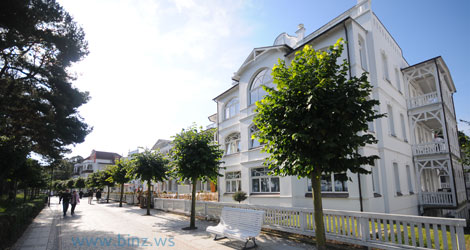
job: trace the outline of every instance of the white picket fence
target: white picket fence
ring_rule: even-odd
[[[378,213],[347,211],[324,209],[324,221],[327,239],[382,249],[444,249],[465,250],[465,242],[463,229],[466,225],[466,220],[460,219],[416,216]],[[196,205],[196,214],[207,219],[218,219],[223,206],[260,210],[265,210],[264,228],[272,229],[311,236],[315,236],[313,209],[305,208],[279,207],[216,202],[208,202],[198,201]],[[154,198],[155,208],[166,211],[171,211],[190,214],[191,200]]]

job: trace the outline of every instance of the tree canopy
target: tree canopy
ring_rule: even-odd
[[[89,53],[83,30],[74,22],[72,18],[56,1],[32,0],[6,0],[0,2],[0,135],[5,136],[5,141],[11,141],[28,152],[34,152],[46,157],[58,159],[64,152],[68,152],[67,145],[83,142],[85,137],[91,130],[79,115],[76,109],[89,100],[88,92],[83,92],[72,86],[71,82],[76,78],[66,69],[74,63],[79,61]]]
[[[196,229],[195,224],[196,185],[198,180],[203,181],[209,180],[216,182],[218,176],[222,176],[219,173],[219,167],[223,153],[219,146],[214,140],[214,135],[215,131],[213,129],[207,130],[198,129],[196,125],[194,125],[187,129],[184,129],[178,134],[173,137],[173,147],[170,152],[173,167],[172,174],[176,176],[181,180],[190,180],[192,183],[192,200],[190,225],[187,229]]]
[[[343,42],[342,38],[325,51],[316,51],[308,44],[295,54],[295,58],[289,64],[279,58],[278,64],[273,67],[272,74],[275,87],[262,86],[268,94],[260,101],[256,102],[254,123],[260,131],[256,134],[261,143],[265,143],[263,149],[269,155],[264,162],[274,174],[283,176],[291,175],[310,178],[312,182],[317,245],[319,249],[324,249],[325,242],[321,196],[321,188],[320,179],[322,174],[326,174],[344,172],[348,170],[354,173],[369,173],[362,165],[372,165],[377,156],[373,155],[369,156],[360,154],[359,148],[377,142],[372,134],[367,133],[368,123],[382,116],[375,112],[374,108],[379,102],[369,98],[370,93],[372,88],[368,81],[367,73],[363,73],[360,77],[348,76],[349,66],[347,60],[340,61],[343,50]]]
[[[139,178],[142,180],[147,182],[148,191],[147,202],[147,215],[150,215],[151,193],[151,182],[153,181],[157,182],[166,180],[169,169],[169,161],[161,152],[155,151],[151,151],[147,149],[144,152],[133,155],[132,163],[133,167],[129,172],[129,176],[133,178]]]
[[[109,170],[111,174],[111,178],[114,183],[120,184],[120,202],[119,206],[122,207],[122,203],[124,188],[124,184],[130,181],[132,179],[131,178],[128,173],[131,169],[132,165],[130,160],[122,158],[118,160],[116,160],[115,165],[109,167]]]

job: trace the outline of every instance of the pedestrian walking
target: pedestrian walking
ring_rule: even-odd
[[[92,204],[93,194],[93,190],[90,189],[88,192],[88,204]]]
[[[63,193],[62,192],[61,198],[63,206],[63,215],[65,218],[68,208],[69,204],[71,200],[72,196],[68,189]]]
[[[101,195],[101,190],[98,190],[96,193],[97,204],[98,203],[100,203]]]
[[[79,193],[79,198],[82,199],[84,193],[80,190]]]
[[[74,215],[74,213],[76,205],[80,203],[80,199],[79,194],[75,191],[73,191],[71,201],[71,215]]]

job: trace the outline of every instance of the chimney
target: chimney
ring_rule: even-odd
[[[303,24],[299,24],[298,26],[298,30],[295,32],[297,35],[297,41],[302,41],[304,37],[305,31],[304,25]]]

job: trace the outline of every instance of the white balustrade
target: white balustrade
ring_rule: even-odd
[[[461,250],[465,249],[465,242],[463,229],[466,225],[465,219],[460,219],[404,215],[347,211],[324,209],[324,222],[327,239],[343,242],[377,248],[384,249],[440,249],[442,244],[443,249],[452,249]],[[196,201],[196,215],[207,218],[218,219],[224,206],[261,210],[265,210],[264,228],[272,229],[311,236],[315,236],[315,226],[313,214],[313,209],[309,208],[279,207],[216,202]],[[191,200],[165,199],[156,198],[154,203],[156,209],[171,211],[189,214],[191,209]]]
[[[419,107],[431,104],[434,104],[439,102],[439,100],[437,92],[433,92],[427,94],[414,97],[408,99],[408,108],[410,109]]]
[[[452,194],[451,192],[423,192],[421,193],[423,205],[453,205],[453,201]]]
[[[414,156],[433,154],[442,153],[446,153],[448,152],[448,148],[446,143],[444,142],[432,142],[428,143],[416,144],[412,146]]]

